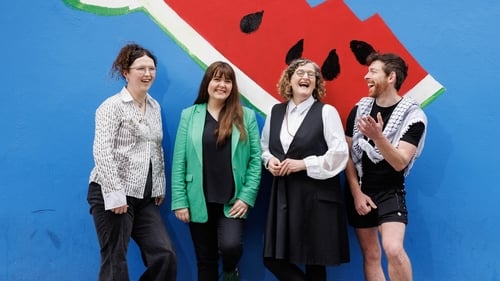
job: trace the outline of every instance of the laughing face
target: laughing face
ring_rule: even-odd
[[[156,75],[156,67],[153,59],[146,55],[137,58],[129,68],[123,74],[127,82],[127,89],[132,93],[137,94],[141,93],[142,94],[147,93],[150,88],[151,87]]]
[[[368,68],[368,71],[364,78],[367,83],[369,89],[368,92],[369,96],[376,98],[382,96],[389,88],[390,83],[389,82],[390,77],[386,74],[383,68],[384,66],[383,62],[377,60],[377,61],[372,62]]]
[[[313,93],[316,84],[317,74],[315,67],[312,63],[308,63],[298,67],[293,74],[290,79],[290,83],[292,88],[293,95],[293,99],[296,104],[298,104],[310,97]]]

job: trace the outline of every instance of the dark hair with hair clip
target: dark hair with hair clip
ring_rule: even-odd
[[[130,43],[121,48],[121,49],[115,60],[112,65],[111,71],[111,76],[116,78],[120,77],[125,78],[123,74],[128,71],[130,67],[134,62],[137,59],[146,55],[151,58],[154,62],[155,67],[157,65],[157,61],[156,57],[152,53],[152,52],[135,43]]]

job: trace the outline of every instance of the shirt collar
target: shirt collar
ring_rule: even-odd
[[[302,114],[308,110],[312,105],[315,101],[314,97],[312,96],[310,96],[310,97],[302,102],[298,105],[294,105],[296,104],[291,100],[289,101],[287,106],[288,108],[288,112],[290,112],[295,108],[297,109],[295,110],[298,114]]]
[[[131,94],[125,86],[124,86],[120,92],[121,98],[123,102],[132,102],[133,100],[133,98]],[[148,92],[146,95],[146,103],[150,103],[149,101],[149,99],[150,101]]]

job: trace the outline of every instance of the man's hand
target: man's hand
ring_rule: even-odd
[[[368,214],[372,209],[376,209],[377,207],[370,197],[365,194],[361,192],[356,196],[355,195],[354,200],[355,208],[358,214],[362,216]]]
[[[384,123],[380,112],[378,112],[377,115],[377,121],[375,121],[375,119],[370,116],[365,116],[360,118],[358,122],[357,126],[361,133],[370,139],[375,140],[383,136],[382,130]]]

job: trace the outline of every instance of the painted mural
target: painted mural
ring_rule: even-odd
[[[415,281],[495,281],[500,280],[500,214],[498,210],[500,153],[494,141],[500,137],[500,96],[496,90],[500,74],[498,44],[500,36],[500,5],[497,0],[432,1],[280,0],[17,0],[0,2],[0,33],[1,37],[0,96],[0,281],[96,281],[99,267],[99,246],[86,198],[90,170],[93,166],[92,150],[95,110],[101,102],[121,89],[123,82],[109,77],[109,69],[119,49],[126,43],[134,41],[153,51],[158,59],[157,78],[149,93],[162,105],[166,170],[171,168],[172,150],[181,110],[193,103],[205,67],[214,60],[226,60],[235,66],[244,102],[258,111],[257,118],[261,127],[271,106],[280,100],[275,88],[282,70],[291,59],[301,56],[311,58],[319,64],[327,81],[327,102],[333,104],[344,118],[357,99],[367,93],[363,61],[371,50],[398,52],[409,62],[409,76],[402,91],[420,101],[428,117],[429,125],[425,148],[407,180],[407,201],[409,216],[405,245],[412,262]],[[270,281],[275,279],[262,263],[262,242],[269,195],[270,176],[265,173],[256,203],[248,218],[244,235],[244,253],[240,263],[241,281]],[[196,280],[196,262],[188,227],[173,216],[168,199],[160,208],[178,255],[178,281]],[[350,227],[349,231],[351,262],[328,269],[328,281],[363,281],[362,258],[354,233]],[[129,249],[129,268],[131,280],[137,280],[144,268],[137,245],[132,242]]]
[[[280,75],[286,64],[295,58],[306,57],[317,62],[327,83],[327,95],[324,101],[334,105],[344,120],[355,102],[366,95],[366,87],[361,83],[352,83],[363,77],[366,71],[365,62],[367,56],[373,51],[394,52],[402,56],[409,65],[409,74],[400,92],[412,96],[424,106],[428,104],[444,91],[444,87],[427,72],[397,39],[379,15],[375,15],[364,21],[359,20],[342,0],[325,1],[313,7],[304,0],[292,0],[284,2],[276,1],[209,1],[187,0],[152,0],[148,1],[132,0],[113,1],[101,0],[64,0],[68,5],[93,13],[104,15],[117,15],[138,12],[145,12],[196,61],[203,67],[216,60],[228,61],[234,65],[239,75],[239,83],[243,97],[258,110],[267,115],[273,104],[281,100],[275,88]],[[224,11],[224,16],[220,15],[219,11]]]

